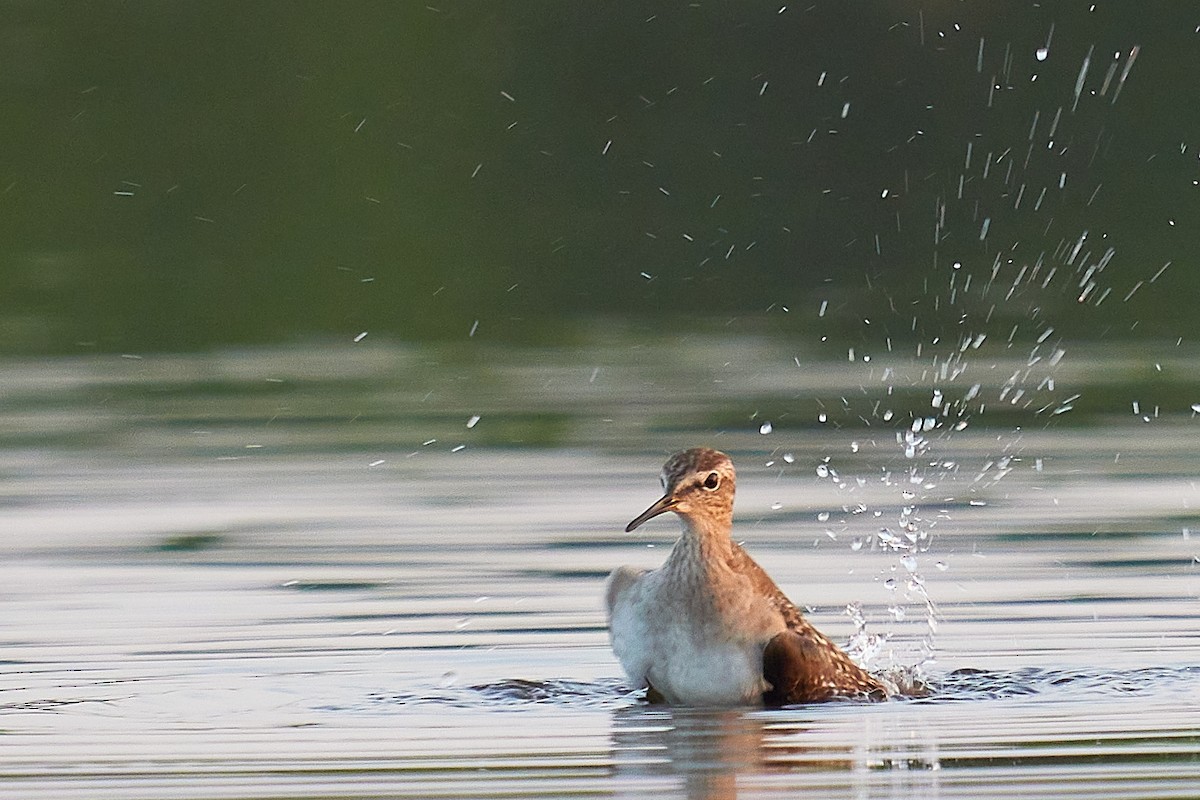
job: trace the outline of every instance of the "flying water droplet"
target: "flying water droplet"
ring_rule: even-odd
[[[773,430],[773,426],[770,421],[766,421],[760,425],[759,432],[760,434],[765,435],[771,434]]]

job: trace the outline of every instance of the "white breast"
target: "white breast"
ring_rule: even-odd
[[[672,585],[661,569],[639,575],[623,569],[614,573],[609,583],[609,615],[613,649],[631,681],[640,688],[650,684],[672,705],[719,706],[759,703],[766,685],[762,676],[762,654],[765,641],[783,622],[762,622],[757,618],[768,610],[739,608],[732,620],[700,614],[701,605],[678,585]],[[738,625],[734,620],[740,618],[753,624]]]

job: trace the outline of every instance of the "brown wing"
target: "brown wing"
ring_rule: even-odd
[[[764,704],[770,706],[826,701],[838,697],[861,697],[874,700],[886,699],[887,691],[879,681],[859,667],[825,637],[809,626],[807,630],[789,630],[776,635],[765,647],[763,658],[763,674],[770,687],[763,695]]]
[[[739,546],[735,544],[730,559],[730,567],[751,579],[757,592],[767,599],[782,615],[788,628],[771,639],[764,649],[763,664],[764,679],[771,685],[762,698],[767,706],[826,701],[835,697],[861,696],[873,699],[886,699],[886,689],[879,681],[860,667],[828,638],[809,623],[760,566]]]

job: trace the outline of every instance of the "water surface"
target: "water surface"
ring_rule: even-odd
[[[100,358],[8,363],[0,396],[0,775],[8,795],[27,798],[491,797],[495,796],[884,797],[934,796],[1193,797],[1200,782],[1200,532],[1196,418],[1185,403],[1148,415],[1028,411],[1018,420],[975,408],[961,431],[939,422],[908,456],[905,432],[929,410],[930,382],[919,364],[865,366],[818,362],[797,370],[787,349],[759,341],[681,343],[669,364],[613,347],[509,355],[481,364],[442,348],[316,348],[186,357]],[[622,526],[656,497],[658,468],[671,449],[704,443],[730,451],[740,468],[736,535],[819,626],[841,641],[856,633],[847,605],[859,604],[871,667],[927,680],[929,696],[871,705],[844,703],[769,711],[689,711],[647,707],[625,688],[607,643],[601,601],[603,579],[616,564],[659,564],[677,528],[666,518],[624,535]],[[1053,400],[1097,392],[1136,366],[1136,354],[1081,354],[1062,363]],[[1011,372],[1000,355],[978,368],[979,395],[994,404]],[[944,389],[960,398],[977,379],[969,373]],[[1180,365],[1177,389],[1195,388]]]

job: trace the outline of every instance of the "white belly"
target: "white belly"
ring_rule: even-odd
[[[647,671],[647,679],[670,704],[693,706],[723,706],[761,703],[761,696],[766,686],[762,676],[762,647],[746,642],[705,643],[702,648],[691,642],[677,641],[672,649],[651,665]]]
[[[721,706],[758,704],[766,687],[762,674],[762,651],[768,635],[763,624],[736,626],[696,617],[693,606],[672,593],[660,592],[657,582],[660,576],[650,573],[618,596],[610,609],[610,629],[614,651],[630,679],[639,687],[653,686],[669,704],[693,706]],[[782,627],[782,622],[772,621],[770,627]]]

